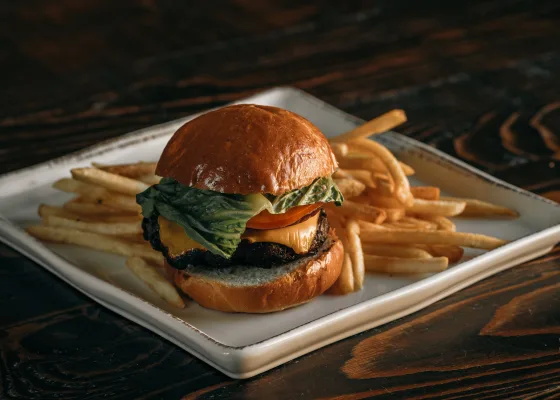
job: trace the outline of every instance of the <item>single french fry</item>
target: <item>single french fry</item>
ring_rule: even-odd
[[[357,139],[347,143],[351,150],[356,150],[363,149],[377,156],[383,162],[392,178],[394,185],[394,193],[397,198],[403,205],[408,206],[412,205],[413,197],[410,191],[409,183],[407,178],[395,157],[390,151],[380,144],[371,140],[365,139]]]
[[[493,217],[510,218],[518,218],[519,214],[517,211],[501,206],[480,200],[463,198],[445,197],[440,198],[445,201],[464,202],[466,206],[461,214],[458,214],[462,217],[478,217],[489,218]]]
[[[438,229],[438,225],[437,223],[424,220],[408,216],[406,216],[401,219],[402,222],[414,224],[413,225],[420,229],[429,230],[436,230]]]
[[[363,156],[352,156],[343,157],[338,160],[339,166],[341,168],[349,170],[366,170],[372,172],[376,172],[385,173],[387,169],[381,160],[376,157],[369,155]]]
[[[334,180],[338,188],[345,198],[349,198],[353,197],[358,196],[363,192],[364,192],[366,188],[365,184],[355,179],[341,178],[343,179],[336,179]]]
[[[411,207],[407,208],[407,212],[421,214],[433,215],[448,216],[455,216],[461,214],[465,208],[466,204],[467,203],[459,201],[439,200],[432,200],[414,199]]]
[[[440,272],[446,269],[448,265],[448,259],[444,257],[422,258],[417,259],[379,256],[366,254],[364,257],[365,266],[368,271],[395,274],[410,274],[429,273]]]
[[[454,223],[446,217],[434,215],[420,215],[419,218],[428,221],[432,222],[436,224],[439,230],[448,231],[456,231],[456,227]]]
[[[413,168],[401,161],[399,161],[399,164],[403,172],[406,176],[410,176],[415,174],[415,170]]]
[[[403,208],[402,203],[393,197],[387,196],[377,195],[375,191],[368,190],[367,193],[369,198],[369,202],[373,205],[384,208]]]
[[[433,256],[427,251],[419,248],[403,246],[382,244],[368,243],[362,243],[362,249],[365,255],[366,254],[391,257],[408,258],[430,258]]]
[[[358,224],[360,228],[360,238],[365,233],[371,232],[380,231],[384,232],[390,230],[390,229],[382,225],[369,222],[361,220],[358,220]]]
[[[97,222],[79,221],[71,219],[67,219],[62,217],[52,215],[44,218],[44,223],[49,226],[66,228],[112,236],[120,235],[141,234],[143,231],[141,224],[137,221],[132,223],[115,223]]]
[[[126,215],[127,213],[123,212],[123,210],[112,208],[106,205],[93,202],[87,202],[87,199],[77,198],[79,199],[74,199],[67,202],[63,205],[63,208],[68,211],[76,214],[88,216],[100,216],[104,217],[112,215]],[[136,215],[136,213],[128,213],[128,215]]]
[[[77,181],[73,179],[63,178],[54,183],[52,187],[65,192],[77,193],[83,197],[100,204],[104,204],[114,208],[132,212],[139,213],[141,210],[134,197],[110,192],[110,191],[102,187]]]
[[[144,176],[140,176],[137,178],[136,179],[148,185],[154,185],[160,183],[161,179],[163,179],[159,176],[155,175],[142,175]]]
[[[131,243],[127,241],[113,237],[102,235],[97,233],[85,232],[74,229],[39,225],[26,227],[26,230],[29,234],[39,239],[52,242],[70,244],[101,251],[126,256],[138,256],[149,260],[155,262],[159,265],[164,265],[164,260],[163,255],[155,251],[146,244]]]
[[[424,186],[419,186],[415,187],[411,187],[410,190],[415,199],[434,200],[439,200],[440,196],[440,189],[436,187]]]
[[[336,207],[336,212],[345,216],[363,220],[374,223],[379,224],[383,222],[386,217],[386,213],[381,209],[371,206],[364,204],[357,203],[350,200],[345,200],[341,207]]]
[[[415,231],[419,229],[415,224],[398,221],[390,223],[388,222],[382,224],[383,226],[388,228],[392,230],[413,230]]]
[[[450,263],[455,263],[461,260],[463,256],[464,252],[463,248],[455,245],[429,245],[427,251],[435,257],[447,257]]]
[[[343,295],[354,292],[354,283],[353,268],[351,259],[349,254],[345,252],[341,272],[338,278],[335,282],[329,289],[327,292],[328,294],[339,295]]]
[[[357,127],[350,131],[330,139],[331,143],[338,142],[345,142],[352,139],[360,138],[364,138],[372,135],[386,132],[395,127],[407,121],[404,110],[395,109],[373,119]]]
[[[366,170],[355,169],[349,170],[343,169],[339,169],[337,172],[345,174],[351,178],[357,180],[361,182],[368,187],[374,188],[375,185],[370,171]]]
[[[94,166],[107,172],[131,178],[137,178],[143,176],[151,175],[155,174],[155,171],[157,163],[153,162],[140,162],[131,164],[109,165],[103,165],[95,163],[92,163]]]
[[[484,235],[460,232],[436,231],[391,230],[381,231],[360,225],[361,231],[361,237],[364,242],[395,244],[448,244],[467,247],[491,250],[499,247],[508,243],[504,240]]]
[[[336,157],[338,162],[344,157],[348,154],[348,146],[344,143],[330,143],[332,150]]]
[[[354,282],[354,291],[360,290],[363,286],[365,272],[363,255],[359,233],[359,226],[356,220],[351,219],[347,224],[348,246],[348,251],[352,263]]]
[[[157,269],[146,262],[146,261],[139,257],[129,257],[126,261],[126,265],[133,273],[153,290],[157,294],[169,304],[179,308],[184,308],[185,305],[183,300],[173,285],[159,273]]]
[[[388,174],[384,173],[375,173],[374,172],[372,176],[375,184],[375,189],[369,191],[373,196],[374,192],[377,195],[392,197],[394,190],[394,184],[391,178]]]
[[[80,219],[80,216],[77,214],[59,207],[44,204],[40,204],[38,211],[38,215],[43,218],[50,216],[57,216],[72,219]]]
[[[134,196],[150,187],[144,183],[137,180],[122,176],[99,169],[95,168],[76,168],[71,170],[72,177],[81,182],[97,185],[111,191],[127,195]]]
[[[402,208],[382,208],[382,209],[386,214],[386,219],[385,221],[390,223],[392,222],[396,222],[402,219],[405,215],[405,210]]]

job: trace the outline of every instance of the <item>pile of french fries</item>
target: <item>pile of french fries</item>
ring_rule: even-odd
[[[346,199],[341,207],[326,205],[329,220],[343,244],[345,251],[341,275],[331,289],[331,293],[344,294],[360,290],[363,286],[365,271],[394,274],[416,274],[442,271],[451,263],[459,261],[463,254],[463,246],[490,250],[505,244],[504,240],[477,234],[455,232],[455,224],[447,217],[518,217],[516,211],[477,200],[440,197],[440,190],[435,187],[411,187],[407,177],[415,173],[411,167],[397,160],[390,151],[378,143],[367,139],[369,135],[385,132],[407,120],[402,110],[394,110],[330,141],[340,168],[334,175],[335,181]],[[107,165],[93,163],[92,167],[71,169],[72,178],[63,178],[54,183],[53,188],[76,195],[61,206],[40,204],[38,212],[43,224],[28,227],[27,231],[36,238],[51,242],[70,244],[125,256],[127,267],[161,297],[170,304],[180,308],[186,307],[183,300],[166,275],[163,255],[152,249],[142,236],[140,207],[134,197],[162,178],[155,175],[155,162],[140,162],[135,164]]]
[[[94,163],[92,167],[71,169],[72,178],[63,178],[53,184],[54,188],[64,192],[75,194],[74,198],[59,206],[40,204],[38,212],[43,224],[27,227],[27,232],[39,239],[51,242],[70,244],[101,251],[126,256],[126,266],[139,278],[168,303],[176,307],[185,308],[185,303],[173,285],[169,281],[164,268],[164,258],[161,253],[154,251],[143,238],[142,232],[140,208],[135,199],[136,194],[143,191],[153,184],[159,182],[160,177],[155,175],[155,163],[140,162],[135,164],[117,165],[103,165]]]
[[[328,219],[343,243],[345,253],[341,275],[329,292],[336,294],[344,294],[360,290],[363,285],[365,272],[393,274],[420,274],[444,271],[450,263],[458,262],[463,257],[463,247],[491,250],[505,244],[504,240],[479,234],[458,232],[449,217],[500,218],[518,218],[518,213],[511,209],[478,200],[447,197],[440,197],[440,188],[428,186],[411,187],[407,177],[414,174],[414,170],[409,166],[397,160],[393,154],[382,145],[366,138],[371,135],[385,132],[406,121],[405,113],[401,110],[393,110],[357,128],[330,141],[340,168],[334,175],[335,181],[346,199],[341,207],[327,206]]]

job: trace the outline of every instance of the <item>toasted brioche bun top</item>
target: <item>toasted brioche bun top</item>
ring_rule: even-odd
[[[158,163],[156,172],[159,176],[172,178],[187,186],[233,194],[268,193],[277,195],[309,185],[317,178],[331,175],[337,167],[336,160],[327,140],[317,127],[301,116],[280,108],[256,105],[235,105],[222,108],[202,115],[186,123],[175,133],[166,146]]]
[[[283,265],[270,268],[260,268],[252,266],[240,266],[221,268],[190,267],[184,270],[178,270],[166,265],[168,274],[176,286],[198,303],[204,307],[226,312],[265,313],[278,311],[305,303],[324,292],[334,284],[340,274],[344,255],[342,244],[332,232],[318,254],[300,259]]]

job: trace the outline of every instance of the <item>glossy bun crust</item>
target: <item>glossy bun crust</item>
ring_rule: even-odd
[[[325,136],[310,122],[297,114],[275,107],[255,105],[234,105],[204,114],[188,122],[178,130],[167,144],[157,166],[156,173],[160,176],[172,178],[187,186],[227,193],[243,194],[260,193],[280,194],[309,185],[318,177],[330,176],[337,167],[336,159]]]
[[[198,303],[204,307],[225,312],[266,313],[278,311],[305,303],[324,292],[334,284],[340,274],[344,255],[342,244],[336,237],[332,237],[332,245],[316,256],[301,262],[288,273],[271,280],[263,279],[260,283],[256,284],[249,282],[236,282],[232,284],[216,278],[210,274],[201,274],[191,275],[187,272],[177,270],[167,265],[168,274],[176,286]]]

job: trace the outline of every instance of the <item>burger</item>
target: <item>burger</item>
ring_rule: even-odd
[[[162,177],[160,182],[137,195],[137,202],[142,206],[144,239],[165,257],[167,271],[174,284],[196,302],[207,308],[228,312],[262,313],[278,311],[305,303],[326,291],[339,277],[343,259],[343,247],[330,226],[323,206],[328,203],[342,204],[343,197],[332,178],[337,162],[326,138],[312,123],[297,114],[275,107],[247,104],[230,106],[201,115],[180,127],[167,144],[157,165],[156,174]]]

